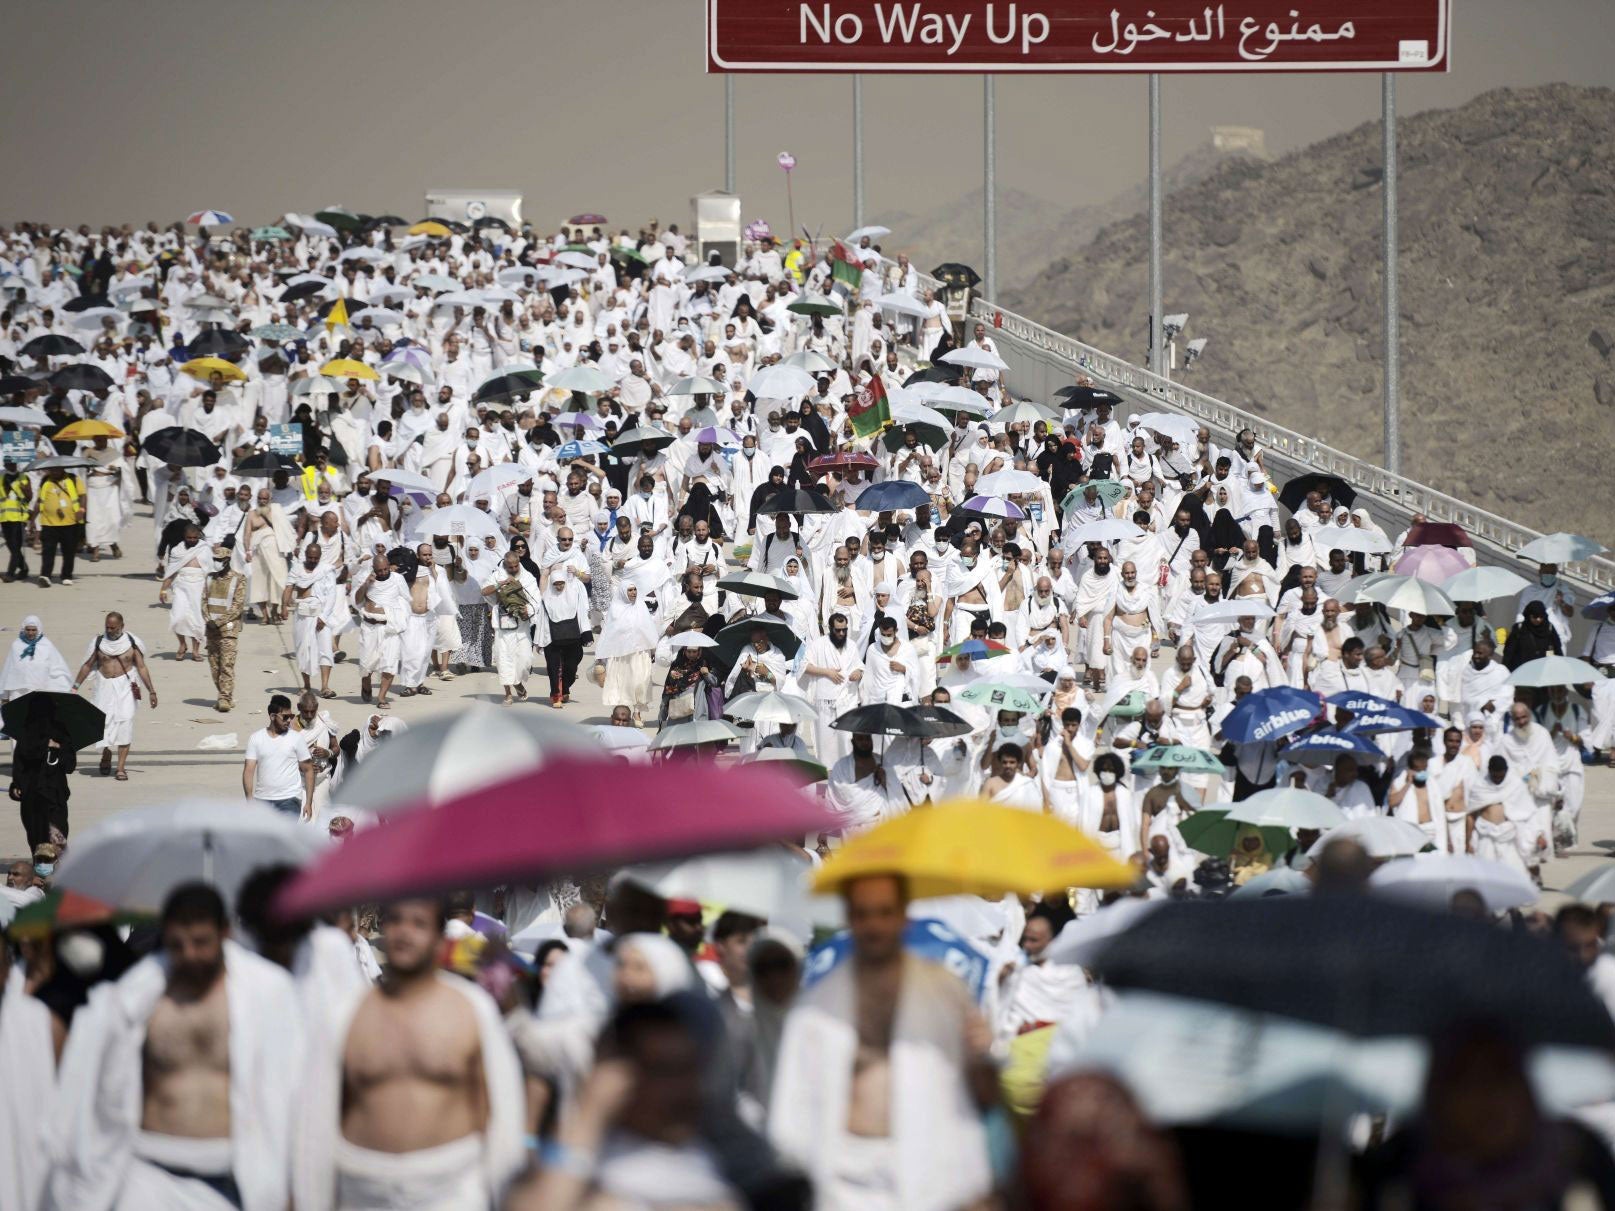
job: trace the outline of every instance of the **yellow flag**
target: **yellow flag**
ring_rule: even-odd
[[[340,326],[349,326],[349,319],[344,300],[339,298],[326,316],[324,323],[328,332]]]

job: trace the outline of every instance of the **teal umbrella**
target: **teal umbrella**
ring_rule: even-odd
[[[260,226],[252,229],[250,236],[253,241],[265,242],[274,241],[287,241],[293,238],[290,232],[279,226]]]
[[[831,299],[819,298],[807,298],[788,305],[786,309],[791,312],[803,315],[829,317],[844,315],[844,307]]]
[[[277,343],[306,340],[308,335],[297,327],[282,323],[260,325],[250,331],[249,335],[258,340]]]
[[[1133,772],[1147,772],[1170,768],[1186,773],[1209,773],[1221,775],[1225,768],[1215,755],[1204,749],[1181,745],[1151,747],[1134,759],[1130,765]]]
[[[1085,499],[1084,489],[1091,486],[1096,489],[1096,495],[1107,508],[1113,508],[1128,492],[1127,486],[1117,480],[1099,479],[1074,486],[1061,505],[1062,511],[1071,509],[1076,503]]]
[[[1038,713],[1043,709],[1039,699],[1025,689],[990,681],[980,681],[972,684],[958,694],[963,701],[995,710],[1023,713]]]

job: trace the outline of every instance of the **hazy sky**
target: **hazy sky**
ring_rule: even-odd
[[[704,74],[702,0],[144,0],[22,0],[8,16],[6,67],[0,74],[0,221],[30,218],[59,223],[171,220],[200,207],[222,208],[251,223],[334,204],[418,218],[429,185],[521,188],[528,218],[547,227],[583,208],[632,225],[651,215],[687,223],[690,194],[722,186],[722,78]],[[1072,204],[1104,199],[1144,174],[1145,79],[1046,75],[998,81],[998,184]],[[1557,82],[1615,84],[1615,2],[1600,0],[1455,0],[1453,73],[1401,78],[1403,111],[1454,105],[1493,87]],[[778,151],[794,152],[797,220],[837,230],[851,217],[851,78],[843,76],[738,77],[738,185],[746,219],[786,220]],[[871,76],[866,79],[866,211],[928,208],[980,185],[981,78]],[[1271,150],[1284,153],[1378,115],[1377,76],[1167,77],[1164,154],[1169,162],[1203,141],[1215,123],[1264,127]]]

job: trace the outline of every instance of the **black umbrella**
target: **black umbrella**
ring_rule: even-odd
[[[237,332],[220,328],[207,330],[188,343],[187,350],[190,357],[216,356],[235,362],[251,350],[251,341]]]
[[[233,473],[242,477],[255,478],[270,478],[279,470],[286,470],[295,474],[301,472],[301,467],[292,459],[272,451],[265,450],[255,453],[239,461],[233,468]]]
[[[622,431],[612,443],[610,447],[613,454],[622,457],[632,457],[657,452],[671,445],[676,440],[673,435],[653,426],[637,426]]]
[[[938,734],[932,730],[935,725],[912,708],[884,703],[872,703],[852,709],[835,719],[831,725],[834,730],[885,736],[929,737]]]
[[[40,380],[25,375],[9,374],[0,378],[0,395],[10,395],[43,388],[48,384]]]
[[[286,288],[280,295],[280,301],[284,302],[297,301],[319,295],[327,288],[324,283],[309,280],[297,283]]]
[[[1524,1043],[1615,1048],[1615,1023],[1559,946],[1522,932],[1365,897],[1285,897],[1162,905],[1103,948],[1092,965],[1111,987],[1140,989],[1320,1024],[1355,1035],[1437,1037],[1458,1022],[1477,1019],[1508,1023]]]
[[[322,301],[315,309],[316,314],[323,318],[340,302],[345,302],[347,312],[350,318],[355,317],[372,305],[367,302],[360,300],[333,298]]]
[[[108,373],[97,366],[85,363],[78,363],[61,368],[50,376],[49,381],[52,387],[64,390],[81,390],[90,391],[111,387],[115,381]]]
[[[89,294],[79,296],[62,305],[62,310],[68,312],[81,312],[94,308],[112,306],[106,295]]]
[[[24,356],[33,357],[64,356],[85,353],[85,347],[74,339],[57,334],[52,333],[33,338],[20,348],[19,353]]]
[[[961,368],[945,363],[939,363],[913,373],[904,381],[903,386],[932,382],[944,384],[958,384],[962,374]]]
[[[511,229],[508,223],[504,220],[495,216],[484,216],[474,221],[474,227],[480,229],[492,227],[497,228],[508,233]]]
[[[18,740],[52,724],[57,724],[64,728],[75,751],[101,741],[105,730],[105,714],[91,702],[75,693],[35,690],[24,694],[4,704],[0,711],[0,719],[7,735]]]
[[[757,510],[759,515],[783,513],[834,513],[840,510],[825,493],[802,489],[785,489],[766,500]]]
[[[1337,506],[1352,507],[1356,498],[1356,490],[1340,477],[1321,473],[1305,473],[1291,478],[1279,493],[1278,501],[1293,513],[1302,507],[1308,494],[1316,489]]]
[[[739,659],[742,652],[750,644],[753,631],[760,627],[767,631],[773,643],[789,658],[794,657],[801,644],[801,640],[789,626],[782,622],[752,616],[730,624],[721,629],[715,638],[718,646],[714,651],[714,657],[720,663],[731,666]]]
[[[936,267],[931,275],[951,287],[972,287],[981,281],[980,276],[969,266],[955,262],[949,262]]]
[[[497,376],[486,381],[475,392],[472,403],[488,401],[507,402],[520,396],[543,390],[542,375],[536,372],[527,371]]]
[[[406,226],[410,225],[408,220],[393,214],[385,214],[377,216],[369,218],[369,226],[378,227],[384,226],[391,227]]]
[[[221,458],[222,451],[201,432],[189,428],[169,427],[157,431],[144,441],[142,451],[171,465],[183,467],[198,467],[211,466]]]
[[[1055,397],[1061,399],[1063,407],[1071,409],[1089,408],[1102,403],[1114,407],[1124,402],[1120,396],[1110,391],[1079,385],[1073,385],[1062,388],[1054,393]]]
[[[349,231],[359,230],[364,224],[365,217],[340,207],[336,207],[315,212],[313,218],[340,230]]]
[[[931,738],[953,738],[969,734],[974,730],[973,726],[945,706],[923,704],[913,708],[914,712],[927,722],[931,730],[928,734]]]

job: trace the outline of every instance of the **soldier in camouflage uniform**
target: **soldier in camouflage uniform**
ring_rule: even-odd
[[[216,708],[222,714],[233,709],[234,673],[241,620],[246,604],[247,577],[231,568],[231,550],[217,545],[213,550],[217,568],[207,581],[204,599],[204,614],[206,622],[206,647],[211,674],[218,693]]]

